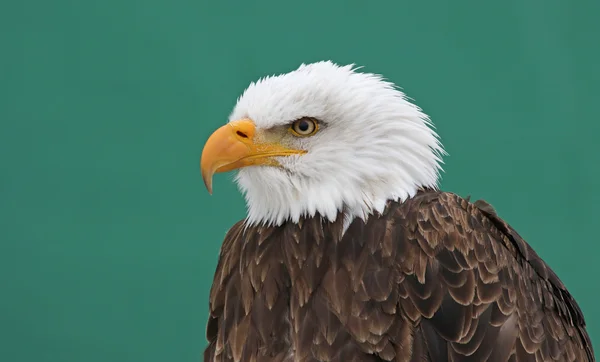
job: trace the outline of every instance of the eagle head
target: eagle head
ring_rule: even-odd
[[[417,106],[409,102],[403,93],[379,75],[361,72],[353,65],[340,66],[328,61],[300,65],[298,69],[285,74],[263,78],[250,84],[238,100],[229,118],[229,122],[214,132],[205,143],[201,158],[201,173],[208,191],[212,194],[212,177],[214,173],[238,170],[236,181],[247,202],[249,224],[280,225],[287,221],[298,222],[301,217],[310,217],[318,214],[332,222],[342,213],[349,219],[356,217],[365,219],[374,212],[382,212],[388,200],[404,200],[413,196],[422,187],[436,188],[444,151],[429,119]]]

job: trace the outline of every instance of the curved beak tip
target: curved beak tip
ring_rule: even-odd
[[[205,181],[205,185],[207,190],[210,196],[211,195],[213,194],[212,185],[210,183],[206,183]]]
[[[202,177],[206,188],[209,194],[212,195],[213,191],[212,184],[213,173],[211,172],[207,172],[204,170],[202,170]]]

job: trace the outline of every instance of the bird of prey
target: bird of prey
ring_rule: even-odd
[[[204,353],[205,362],[393,362],[487,361],[491,362],[596,361],[580,307],[557,276],[512,227],[499,216],[489,204],[439,190],[438,182],[445,151],[429,117],[396,87],[379,75],[364,72],[352,65],[341,66],[328,61],[302,65],[289,73],[263,78],[249,85],[237,102],[228,122],[209,136],[201,155],[201,174],[211,194],[213,173],[237,170],[236,181],[247,202],[247,217],[231,227],[223,241],[210,295],[207,333],[208,345]]]

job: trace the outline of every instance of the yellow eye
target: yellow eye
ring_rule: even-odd
[[[290,131],[297,137],[306,137],[310,136],[314,134],[318,131],[319,127],[318,128],[318,123],[315,119],[307,117],[303,117],[293,122],[290,127]]]

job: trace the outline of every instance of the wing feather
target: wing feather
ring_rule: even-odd
[[[413,323],[415,330],[421,330],[425,345],[434,347],[429,349],[430,357],[436,360],[445,356],[440,351],[445,345],[450,361],[595,361],[592,348],[581,311],[572,297],[556,275],[533,250],[507,223],[500,219],[490,205],[482,201],[471,203],[451,193],[425,192],[405,204],[399,204],[395,210],[396,217],[409,225],[416,224],[415,232],[398,241],[405,244],[398,247],[407,250],[415,249],[417,255],[427,254],[429,266],[424,278],[406,277],[399,288],[406,291],[414,306],[406,309],[414,316],[406,320]],[[431,301],[425,292],[437,287],[444,291],[443,302],[431,317]],[[422,268],[422,260],[403,258],[401,268],[418,273]],[[416,309],[421,315],[413,315]]]
[[[210,313],[206,331],[209,343],[203,358],[208,362],[321,362],[386,362],[488,361],[492,362],[595,361],[582,312],[562,282],[524,240],[483,201],[471,202],[454,194],[424,189],[414,197],[402,203],[390,202],[384,213],[371,216],[366,222],[355,219],[344,233],[342,214],[331,224],[318,216],[304,219],[298,224],[287,223],[280,227],[254,226],[249,228],[241,222],[231,228],[224,240],[210,295]]]

